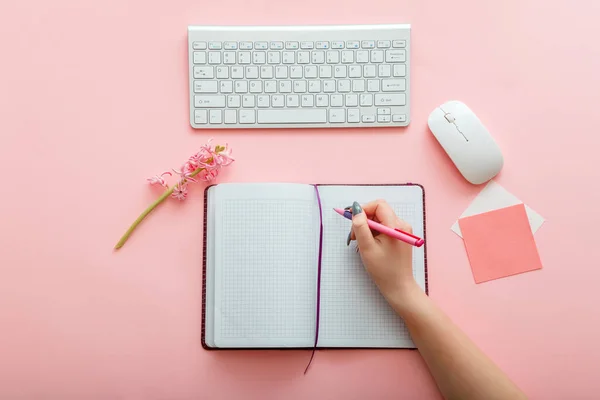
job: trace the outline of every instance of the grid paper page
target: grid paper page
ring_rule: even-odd
[[[354,245],[346,246],[346,239],[352,223],[334,212],[333,208],[343,208],[355,201],[363,203],[379,198],[386,199],[398,216],[412,225],[415,235],[423,237],[423,200],[421,187],[415,186],[319,186],[323,205],[324,238],[321,283],[321,306],[319,347],[415,347],[404,323],[388,304],[366,272]],[[423,291],[425,287],[424,260],[424,248],[413,248],[413,274]]]
[[[318,221],[314,188],[308,185],[278,184],[241,185],[218,185],[216,220],[216,242],[215,259],[218,266],[215,271],[215,344],[220,347],[310,347],[314,340],[316,296],[316,276]]]

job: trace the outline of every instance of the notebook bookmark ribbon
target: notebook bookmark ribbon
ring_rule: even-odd
[[[315,354],[317,346],[319,333],[320,309],[320,294],[321,278],[322,256],[323,232],[323,217],[321,200],[319,192],[317,185],[314,185],[318,205],[319,209],[319,224],[320,226],[319,239],[318,258],[317,273],[316,316],[315,339],[313,348],[311,356],[307,366],[304,372],[306,374],[311,364]]]

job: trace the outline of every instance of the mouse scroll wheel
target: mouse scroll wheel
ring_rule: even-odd
[[[449,114],[445,114],[445,117],[449,123],[454,123],[455,121],[455,119],[451,114],[447,113]]]

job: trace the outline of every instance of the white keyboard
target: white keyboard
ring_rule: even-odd
[[[351,25],[343,26],[234,27],[188,26],[190,105],[190,120],[192,127],[202,129],[237,128],[363,127],[407,126],[410,120],[410,25]]]

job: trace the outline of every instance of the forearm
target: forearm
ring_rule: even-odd
[[[448,399],[526,399],[524,395],[493,362],[478,349],[474,344],[415,284],[405,289],[410,292],[390,301],[398,313],[405,321],[413,339],[430,370],[442,394]]]

